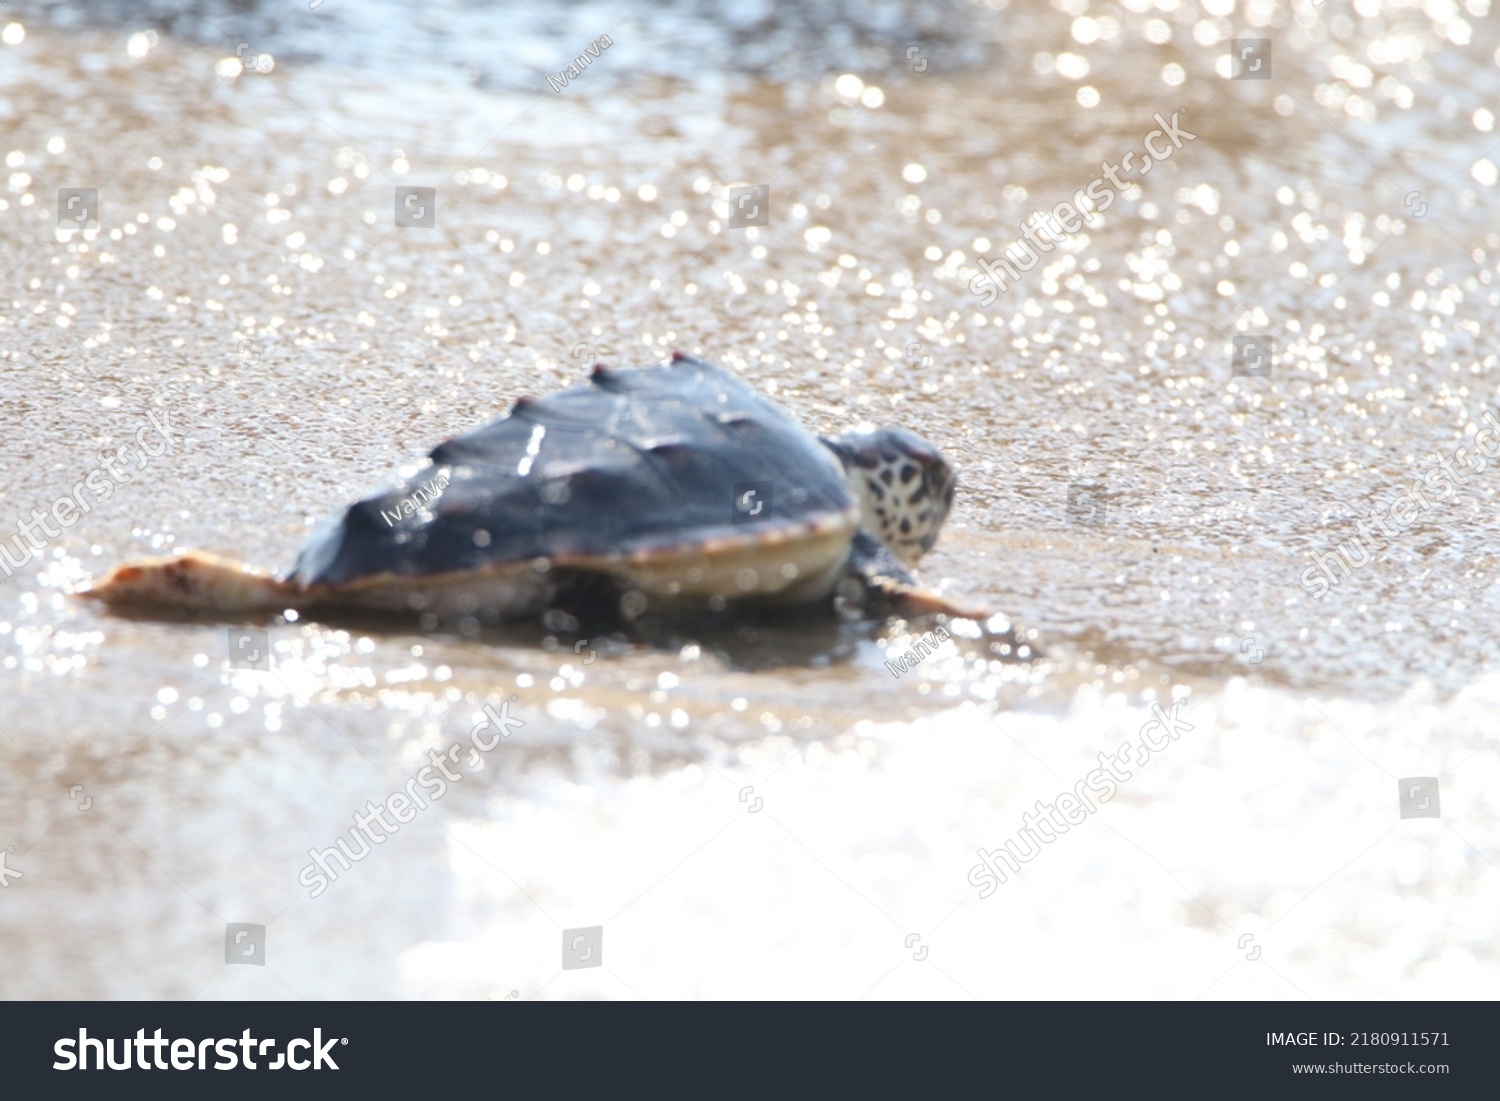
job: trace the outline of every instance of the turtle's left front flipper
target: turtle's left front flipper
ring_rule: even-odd
[[[949,623],[956,620],[970,621],[977,629],[977,637],[970,638],[1002,660],[1032,661],[1045,656],[1027,634],[1013,625],[1005,616],[954,604],[942,596],[909,583],[888,577],[867,578],[867,600],[881,615],[898,617],[916,625],[934,619]],[[955,630],[954,635],[961,638],[968,636],[968,631]]]
[[[855,537],[849,575],[837,590],[836,605],[842,610],[872,618],[900,618],[914,624],[933,619],[970,621],[977,626],[977,641],[998,657],[1008,660],[1033,660],[1043,656],[1026,634],[1014,627],[1006,617],[954,604],[939,594],[921,588],[901,563],[880,543],[861,530]]]

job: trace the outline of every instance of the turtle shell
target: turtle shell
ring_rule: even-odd
[[[678,354],[668,365],[616,370],[598,366],[587,383],[537,399],[521,398],[503,418],[436,446],[423,466],[387,490],[354,503],[322,525],[305,546],[288,580],[305,592],[338,593],[375,587],[388,591],[430,583],[463,589],[465,582],[511,578],[504,604],[533,604],[542,596],[535,581],[561,570],[613,573],[620,582],[656,595],[813,598],[829,590],[858,527],[858,500],[836,456],[777,404],[714,364]],[[527,578],[525,599],[513,595],[520,578]]]

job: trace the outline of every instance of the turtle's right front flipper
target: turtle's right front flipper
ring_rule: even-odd
[[[104,580],[77,595],[99,600],[110,606],[146,608],[157,607],[220,612],[279,611],[302,603],[298,587],[233,561],[200,552],[190,552],[177,557],[149,559],[115,568]]]

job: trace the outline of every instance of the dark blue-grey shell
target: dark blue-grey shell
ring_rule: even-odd
[[[338,586],[379,575],[416,578],[544,560],[546,566],[709,546],[752,538],[783,542],[806,530],[846,526],[857,502],[838,459],[778,405],[716,365],[678,355],[665,366],[616,370],[597,367],[588,383],[540,398],[519,400],[506,417],[435,447],[426,466],[388,490],[355,503],[320,527],[301,553],[289,579],[301,587]]]

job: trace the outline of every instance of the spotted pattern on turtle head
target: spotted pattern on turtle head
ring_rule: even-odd
[[[824,441],[839,456],[861,500],[861,523],[904,563],[913,567],[934,545],[953,502],[956,480],[952,468],[940,451],[911,432],[900,428],[886,428],[856,433]]]

